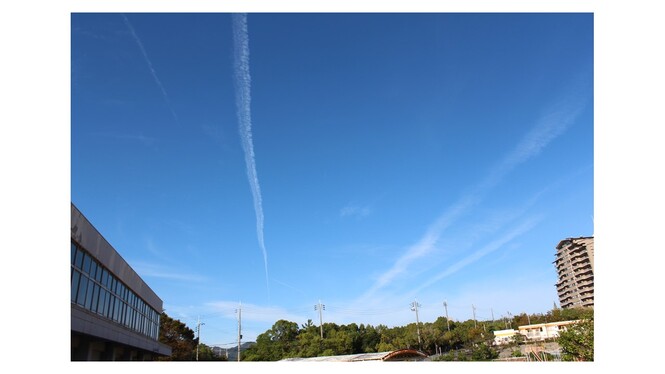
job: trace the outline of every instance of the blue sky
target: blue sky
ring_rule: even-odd
[[[71,1],[4,2],[2,75],[3,119],[0,153],[3,164],[3,285],[5,332],[23,347],[42,347],[48,336],[69,339],[69,204],[73,200],[165,300],[166,311],[193,326],[197,315],[205,316],[201,339],[213,344],[236,334],[235,307],[242,300],[244,334],[262,332],[282,310],[297,318],[318,318],[312,306],[320,299],[327,307],[323,320],[340,323],[372,319],[399,324],[415,320],[407,305],[417,296],[423,322],[441,314],[441,301],[447,299],[451,318],[469,319],[473,303],[480,317],[524,310],[545,311],[553,300],[551,259],[554,244],[562,237],[594,231],[596,240],[596,365],[620,366],[625,353],[614,343],[615,323],[637,306],[647,312],[662,272],[654,234],[661,231],[662,191],[662,97],[664,57],[659,47],[664,28],[654,2],[543,1],[408,1],[338,1],[334,3],[260,0],[232,4],[202,1]],[[248,21],[253,145],[264,214],[264,235],[270,280],[267,292],[263,255],[258,243],[255,210],[236,116],[231,19],[224,15],[214,27],[199,22],[188,30],[212,28],[206,39],[186,44],[193,55],[186,65],[193,71],[210,62],[215,73],[187,79],[172,65],[188,55],[170,53],[154,38],[158,31],[174,46],[185,30],[173,23],[164,28],[130,14],[142,12],[519,12],[594,13],[593,127],[588,102],[569,124],[534,154],[519,162],[516,151],[530,133],[547,141],[545,119],[554,115],[584,82],[583,63],[575,65],[572,51],[544,21],[540,33],[516,34],[523,47],[540,36],[552,43],[515,65],[499,58],[503,49],[461,48],[462,40],[496,40],[509,32],[450,33],[452,21],[439,25],[439,48],[427,47],[436,34],[423,31],[432,22],[406,26],[405,21],[382,28],[337,28],[341,38],[328,37],[325,47],[345,46],[346,55],[313,49],[302,38],[321,36],[321,29],[290,30],[300,43],[264,41],[271,34],[283,33],[251,14]],[[71,12],[117,12],[119,17],[87,24],[88,46],[97,37],[101,43],[82,69],[83,53],[71,49],[75,36]],[[22,364],[54,366],[70,353],[66,343],[40,348],[37,361],[33,349],[12,350],[12,357]],[[417,31],[418,46],[406,41],[407,32],[360,49],[352,44],[399,29]],[[590,205],[587,164],[594,170],[593,222],[587,218],[589,207],[575,217],[563,208]],[[407,256],[430,232],[437,249],[415,258]],[[123,154],[144,150],[122,169],[124,180],[111,177]],[[593,161],[587,152],[573,158],[572,144],[587,143],[593,128]],[[630,332],[640,341],[656,343],[656,335],[645,329]],[[201,108],[187,110],[187,99],[218,110],[208,118]],[[192,204],[208,188],[216,191],[209,205]],[[643,359],[658,359],[657,344],[645,344]],[[345,57],[362,54],[382,58],[379,65]],[[163,186],[179,186],[190,200],[178,199]],[[81,130],[84,107],[96,121]],[[139,216],[147,207],[160,216],[153,221]],[[276,74],[290,68],[299,70],[290,79]],[[521,105],[486,107],[487,100]],[[140,44],[119,15],[125,12]],[[204,229],[217,237],[202,245]],[[201,217],[215,214],[215,228]],[[103,101],[119,109],[99,111]],[[147,113],[130,115],[124,105]],[[191,144],[207,138],[208,149]],[[401,137],[385,138],[402,126]],[[207,263],[216,265],[214,272],[203,269]],[[479,56],[505,63],[493,65]],[[89,369],[68,364],[66,370]],[[327,78],[327,91],[317,90]],[[180,153],[166,159],[168,149]],[[562,80],[551,78],[557,68]],[[185,82],[195,87],[182,92]],[[288,231],[277,226],[289,221]]]
[[[246,16],[217,13],[194,14],[80,13],[71,15],[71,200],[163,300],[166,313],[193,328],[200,317],[202,343],[232,347],[237,337],[237,307],[242,306],[243,341],[253,340],[279,319],[318,323],[317,302],[325,303],[324,322],[403,325],[416,321],[409,303],[418,300],[420,321],[431,322],[444,314],[443,302],[447,301],[449,317],[460,321],[472,318],[489,319],[522,312],[546,313],[556,301],[555,247],[563,238],[594,235],[594,14],[431,14],[287,14],[251,13]]]

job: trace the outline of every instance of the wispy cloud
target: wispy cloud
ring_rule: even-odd
[[[340,217],[351,217],[362,218],[368,216],[371,212],[370,207],[366,206],[361,206],[353,204],[348,204],[340,210]]]
[[[242,320],[246,322],[262,322],[271,324],[280,319],[291,321],[299,321],[306,320],[306,316],[295,314],[283,308],[278,307],[262,306],[254,304],[242,303],[235,301],[217,301],[206,303],[206,307],[210,308],[212,313],[216,313],[228,318],[237,318],[236,310],[240,308],[242,311]]]
[[[392,267],[379,276],[362,298],[372,297],[374,293],[391,283],[400,275],[406,272],[411,264],[415,261],[431,254],[440,247],[440,239],[445,229],[483,200],[488,191],[503,179],[506,174],[536,155],[551,142],[563,133],[575,120],[586,104],[586,100],[577,96],[575,91],[571,96],[554,105],[539,119],[531,130],[519,141],[514,149],[492,169],[488,176],[461,198],[432,224],[421,238],[414,244],[406,249],[403,255],[396,260]],[[475,261],[495,248],[491,245],[450,267],[441,277],[450,274]],[[512,231],[513,236],[507,236],[503,238],[511,238],[532,226],[526,224],[517,231]],[[504,243],[501,239],[494,243]]]
[[[205,282],[206,278],[200,275],[196,274],[182,273],[175,269],[149,263],[137,261],[132,261],[132,267],[141,277],[150,278],[157,278],[188,282]]]
[[[157,138],[145,136],[142,134],[125,134],[103,133],[97,133],[94,135],[105,137],[118,139],[122,140],[137,141],[147,146],[152,146],[157,142]]]
[[[245,157],[248,178],[253,197],[256,220],[256,228],[259,245],[263,254],[266,279],[266,285],[269,291],[268,263],[264,240],[264,219],[260,187],[255,164],[255,157],[252,138],[251,107],[251,79],[249,67],[249,40],[247,28],[247,14],[232,14],[233,23],[235,83],[236,97],[236,107],[240,134]]]
[[[418,294],[419,291],[429,286],[443,278],[455,273],[467,266],[477,261],[502,247],[517,237],[528,231],[536,225],[542,218],[534,217],[526,220],[505,234],[464,258],[451,265],[442,272],[431,278],[419,287],[413,290],[413,294]]]
[[[148,56],[143,44],[138,36],[135,31],[127,16],[123,14],[122,16],[124,21],[141,51],[150,71],[153,78],[155,82],[158,86],[169,109],[176,123],[176,124],[180,124],[177,116],[170,101],[169,97],[160,79],[159,79],[151,61]]]

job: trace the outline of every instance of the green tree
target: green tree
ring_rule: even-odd
[[[199,345],[198,350],[198,360],[201,361],[226,361],[226,359],[220,356],[215,354],[210,346],[207,345],[203,343]]]
[[[320,336],[320,332],[318,328],[310,329],[309,328],[305,330],[301,330],[297,337],[297,341],[298,349],[297,357],[315,357],[321,355],[322,350],[322,340]]]
[[[498,358],[499,354],[494,350],[486,343],[481,343],[475,347],[472,351],[471,356],[471,361],[490,361],[494,359]]]
[[[559,333],[558,342],[561,348],[562,360],[567,361],[593,361],[594,355],[594,326],[593,313],[585,315],[578,323],[568,326],[566,330]]]
[[[189,328],[179,320],[172,319],[164,311],[160,317],[160,322],[159,341],[171,347],[172,353],[170,357],[160,357],[159,360],[170,361],[189,361],[195,359],[195,351],[198,340],[194,338],[195,335],[193,330]]]
[[[377,352],[377,347],[380,340],[380,334],[377,328],[370,325],[365,325],[361,324],[359,328],[359,333],[361,341],[361,345],[359,353],[364,353]]]
[[[284,358],[297,356],[298,350],[298,344],[297,337],[299,333],[298,325],[294,322],[283,320],[279,320],[273,325],[271,329],[259,335],[255,346],[250,348],[245,352],[244,361],[277,361]]]

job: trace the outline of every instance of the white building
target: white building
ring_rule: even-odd
[[[572,321],[563,321],[539,324],[526,325],[518,327],[519,333],[527,338],[527,341],[540,341],[552,338],[557,338],[560,331],[565,331],[568,326],[579,322],[577,319]]]
[[[519,326],[517,330],[511,329],[494,331],[495,338],[494,339],[494,345],[500,345],[510,343],[514,335],[519,334],[524,336],[527,341],[541,341],[558,337],[560,332],[566,330],[568,326],[578,322],[578,320],[574,320],[570,321],[563,321],[539,324],[536,324]]]

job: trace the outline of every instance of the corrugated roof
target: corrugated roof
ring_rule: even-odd
[[[280,361],[284,361],[333,362],[349,362],[372,361],[400,361],[404,360],[413,361],[417,360],[419,361],[424,359],[428,356],[423,353],[415,350],[405,349],[399,350],[385,352],[356,354],[332,356],[327,356],[304,358],[287,358]]]

